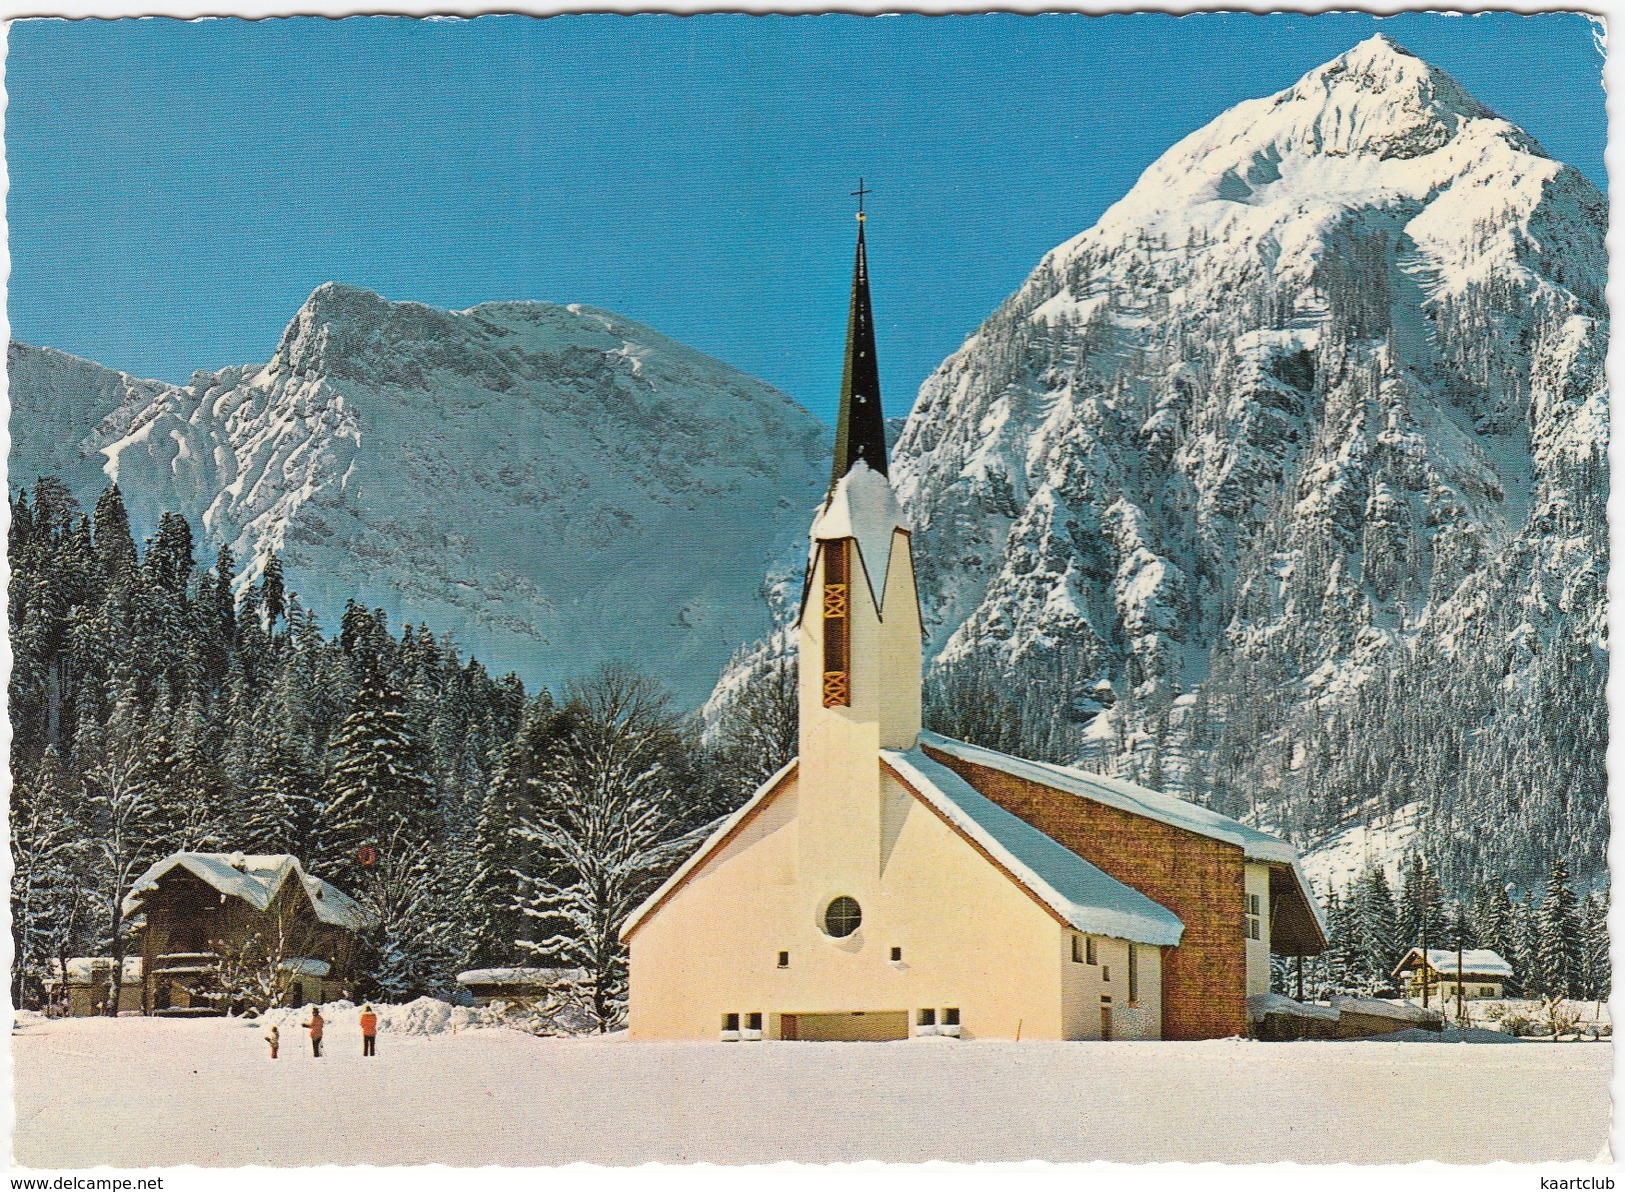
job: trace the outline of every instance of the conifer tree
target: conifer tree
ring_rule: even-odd
[[[243,813],[237,831],[241,846],[245,851],[273,854],[286,853],[309,859],[316,828],[319,778],[303,749],[285,728],[275,725],[261,737],[261,748],[250,771],[254,774],[247,789]]]
[[[93,510],[93,535],[96,561],[104,584],[109,587],[133,580],[137,565],[136,549],[119,486],[115,482],[99,496]]]
[[[1577,991],[1579,996],[1605,1001],[1611,994],[1611,968],[1610,945],[1607,923],[1607,904],[1605,898],[1596,893],[1588,893],[1581,901],[1579,912],[1580,928],[1580,956],[1581,988]]]
[[[118,700],[107,726],[83,725],[74,749],[78,765],[82,767],[86,814],[96,865],[98,901],[104,914],[102,942],[113,961],[107,1003],[107,1014],[115,1016],[123,978],[122,963],[128,940],[122,904],[137,876],[165,851],[156,798],[161,760],[156,754],[147,724],[132,693],[127,691]]]
[[[1368,988],[1374,991],[1390,984],[1390,972],[1400,959],[1395,905],[1388,879],[1380,866],[1372,866],[1361,878],[1356,888],[1355,901],[1355,927],[1360,975]]]
[[[260,595],[268,629],[273,629],[279,619],[284,617],[287,610],[287,595],[283,565],[279,557],[274,552],[269,554],[261,574]]]
[[[1554,862],[1536,918],[1536,948],[1534,965],[1538,991],[1554,997],[1573,997],[1580,983],[1582,950],[1575,895],[1570,887],[1567,864],[1560,858]]]
[[[423,746],[410,724],[403,694],[382,673],[365,673],[348,715],[329,746],[331,765],[317,827],[321,859],[327,871],[349,880],[362,876],[356,858],[361,847],[370,846],[381,854],[387,848],[401,855],[394,859],[407,865],[407,856],[420,856],[437,829],[436,801]]]

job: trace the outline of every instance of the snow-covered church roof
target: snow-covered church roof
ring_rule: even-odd
[[[297,879],[319,921],[358,932],[371,924],[371,915],[359,904],[326,881],[308,874],[298,859],[288,854],[254,855],[182,851],[173,853],[154,864],[136,881],[122,903],[125,915],[141,909],[146,894],[157,889],[159,881],[174,868],[184,868],[220,893],[242,899],[261,912],[269,908],[290,875]]]
[[[1240,846],[1247,859],[1290,868],[1323,937],[1329,928],[1293,845],[1280,838],[1180,798],[1130,782],[1064,766],[1019,758],[922,730],[919,744],[960,760],[985,767],[1201,835]]]
[[[1110,876],[1046,834],[974,790],[962,777],[916,748],[905,752],[881,750],[881,757],[894,773],[961,833],[981,847],[1030,892],[1078,931],[1162,946],[1178,945],[1184,929],[1181,919],[1155,901]]]
[[[1108,875],[1056,841],[975,791],[952,771],[915,749],[905,752],[881,750],[878,757],[902,783],[941,815],[956,831],[976,845],[1056,915],[1079,931],[1161,946],[1178,944],[1184,925],[1172,912]],[[724,820],[708,838],[624,923],[619,934],[625,939],[730,838],[735,830],[778,791],[799,763],[794,760],[760,786],[749,801]]]

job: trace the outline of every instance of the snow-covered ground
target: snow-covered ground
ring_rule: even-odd
[[[17,1162],[32,1168],[357,1164],[546,1165],[581,1160],[595,1163],[978,1160],[1340,1162],[1596,1160],[1606,1145],[1612,1048],[1604,1044],[1463,1045],[1372,1043],[971,1043],[937,1039],[887,1044],[633,1044],[622,1039],[546,1039],[498,1028],[381,1036],[376,1059],[363,1059],[356,1029],[334,1024],[323,1060],[313,1060],[302,1037],[285,1031],[282,1059],[271,1062],[256,1025],[230,1020],[97,1019],[49,1020],[30,1017],[13,1034]]]

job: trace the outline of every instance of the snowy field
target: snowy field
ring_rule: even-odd
[[[332,1027],[326,1058],[312,1060],[305,1038],[285,1029],[282,1059],[270,1062],[258,1028],[234,1020],[95,1019],[51,1020],[29,1017],[14,1031],[15,1157],[28,1168],[355,1164],[548,1165],[580,1160],[604,1164],[675,1162],[1014,1160],[1401,1162],[1432,1158],[1454,1163],[1597,1159],[1607,1143],[1611,1046],[1604,1044],[1197,1043],[1021,1044],[930,1039],[884,1044],[633,1044],[622,1039],[543,1039],[499,1027],[422,1035],[383,1033],[376,1059],[364,1060],[354,1027]]]

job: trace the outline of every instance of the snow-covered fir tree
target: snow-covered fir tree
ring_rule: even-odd
[[[1535,919],[1536,945],[1533,956],[1533,987],[1540,992],[1555,997],[1571,997],[1579,993],[1584,984],[1583,945],[1575,895],[1570,885],[1567,867],[1560,858],[1554,865]]]

